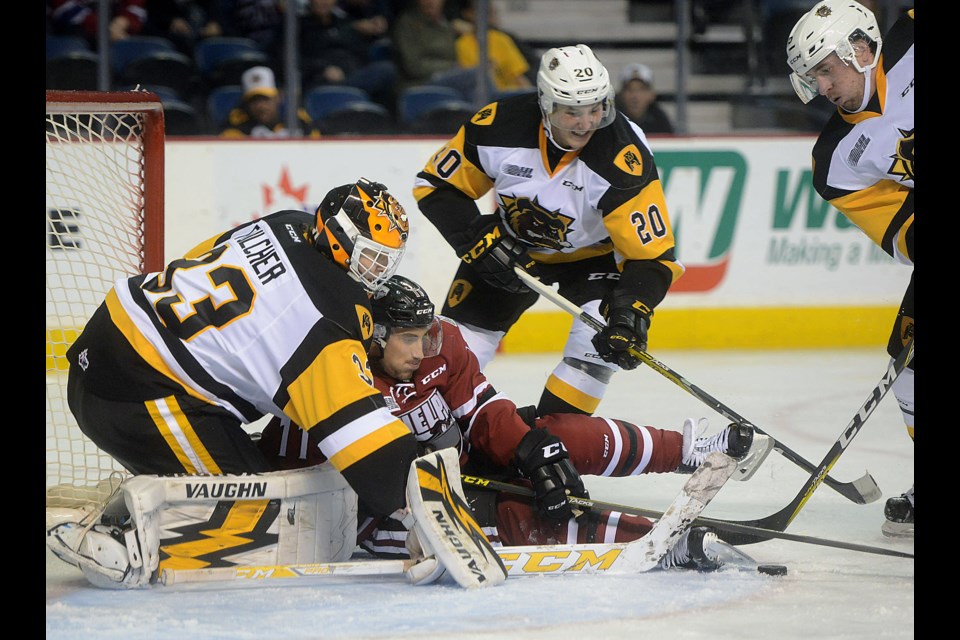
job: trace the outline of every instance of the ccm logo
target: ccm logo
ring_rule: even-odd
[[[494,227],[490,232],[486,233],[484,237],[479,241],[465,254],[461,256],[461,260],[469,264],[482,255],[490,247],[501,239],[500,227]]]
[[[421,384],[425,384],[437,377],[441,374],[445,372],[447,368],[447,364],[445,364],[440,367],[436,369],[422,379]]]
[[[566,451],[566,448],[561,441],[560,443],[554,443],[546,446],[542,448],[543,456],[548,459],[553,457],[559,455],[561,451]]]

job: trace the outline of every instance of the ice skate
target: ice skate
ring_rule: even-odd
[[[707,428],[707,420],[702,417],[699,421],[689,418],[684,421],[683,430],[683,452],[680,465],[677,470],[678,473],[691,473],[700,466],[708,455],[716,450],[731,456],[738,461],[738,468],[733,477],[736,480],[747,480],[772,451],[774,440],[768,436],[757,433],[752,428],[732,423],[712,437],[698,437]]]
[[[884,514],[886,519],[881,528],[883,535],[890,537],[912,537],[914,533],[914,489],[912,486],[908,491],[898,496],[889,498],[885,505]]]
[[[711,545],[718,539],[712,528],[700,526],[687,529],[672,548],[660,561],[659,565],[661,569],[679,568],[692,569],[702,572],[710,572],[718,569],[724,564]]]

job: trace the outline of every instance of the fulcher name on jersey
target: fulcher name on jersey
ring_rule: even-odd
[[[286,273],[287,269],[281,260],[272,239],[261,225],[257,224],[251,226],[247,235],[236,235],[235,239],[251,267],[258,277],[262,285],[264,285]]]

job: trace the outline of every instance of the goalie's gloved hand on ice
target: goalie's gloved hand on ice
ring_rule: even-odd
[[[601,302],[600,311],[608,324],[592,338],[592,343],[603,361],[617,364],[621,369],[630,370],[635,368],[641,363],[641,359],[628,352],[631,347],[641,351],[646,351],[647,343],[647,335],[651,317],[653,313],[648,306],[630,294],[611,292]]]
[[[507,231],[498,216],[483,216],[473,223],[470,236],[474,239],[471,243],[458,249],[461,260],[470,265],[477,274],[489,284],[512,293],[522,293],[530,291],[514,272],[514,266],[519,265],[532,275],[537,276],[536,264],[519,241]]]
[[[571,505],[568,500],[568,496],[590,498],[579,474],[570,461],[566,447],[559,438],[543,429],[531,429],[521,440],[517,447],[515,455],[515,464],[522,474],[533,483],[537,508],[550,519],[562,521],[585,514],[582,509]]]

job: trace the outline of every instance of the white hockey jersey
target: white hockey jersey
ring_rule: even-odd
[[[683,274],[684,268],[675,256],[675,241],[657,169],[643,131],[620,113],[612,124],[596,131],[581,152],[568,152],[550,161],[551,144],[545,135],[536,94],[527,94],[486,105],[429,159],[415,181],[414,194],[422,211],[456,250],[476,240],[466,234],[480,214],[475,202],[493,188],[504,225],[521,241],[531,257],[539,263],[568,263],[614,252],[618,263],[642,262],[663,272],[664,278],[651,278],[639,295],[651,308],[662,300],[669,285]]]
[[[268,414],[287,417],[306,428],[323,453],[362,495],[382,490],[376,471],[390,467],[403,440],[412,453],[416,449],[406,425],[391,414],[373,381],[366,354],[374,328],[365,290],[342,269],[308,243],[305,233],[314,215],[294,210],[278,212],[233,229],[198,246],[181,259],[173,260],[164,271],[119,280],[105,299],[109,322],[95,315],[68,353],[72,365],[83,370],[85,388],[102,398],[141,403],[183,393],[230,413],[244,424]]]
[[[884,38],[876,75],[876,92],[862,112],[850,114],[839,108],[825,126],[813,150],[813,181],[818,193],[844,214],[887,253],[903,264],[913,265],[914,179],[914,17],[911,9],[899,19]]]

